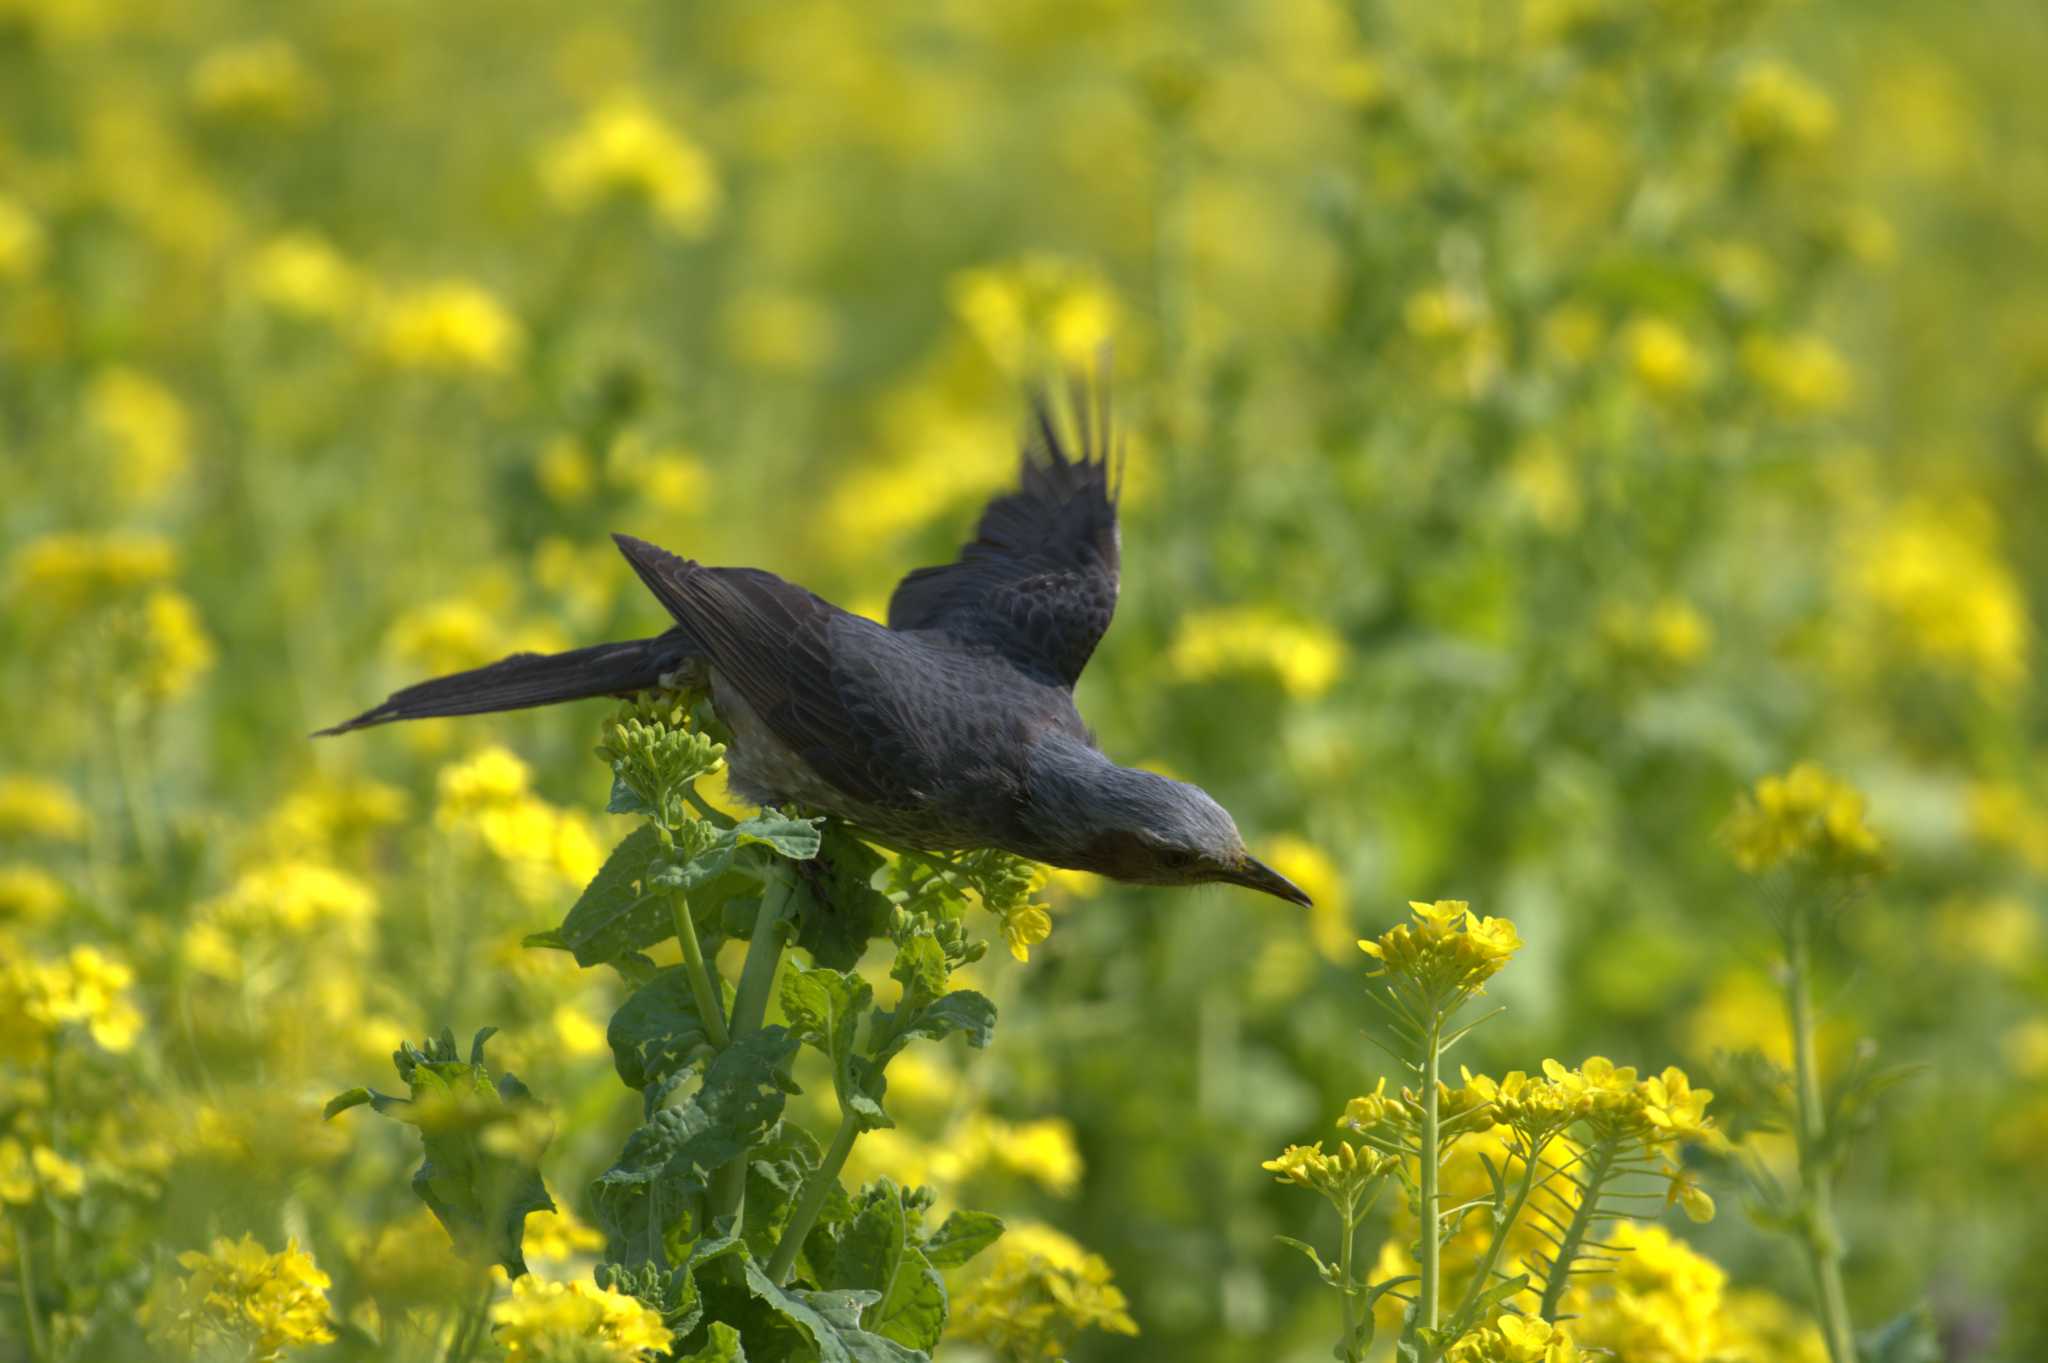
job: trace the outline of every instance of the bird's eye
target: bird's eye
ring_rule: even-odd
[[[1162,850],[1158,858],[1164,867],[1177,870],[1184,869],[1194,864],[1196,858],[1194,853],[1183,849],[1169,848]]]

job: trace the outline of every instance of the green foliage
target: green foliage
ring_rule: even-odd
[[[530,1092],[510,1073],[493,1080],[483,1061],[483,1046],[495,1029],[485,1028],[475,1035],[467,1061],[459,1058],[452,1033],[446,1030],[420,1048],[405,1042],[393,1058],[410,1097],[400,1098],[365,1089],[348,1090],[328,1103],[323,1114],[329,1119],[362,1103],[419,1129],[426,1158],[412,1178],[412,1189],[448,1232],[459,1254],[501,1266],[515,1278],[527,1271],[521,1248],[526,1216],[555,1206],[542,1183],[538,1164],[550,1130]]]

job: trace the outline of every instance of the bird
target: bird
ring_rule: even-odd
[[[675,622],[661,635],[546,654],[526,653],[408,687],[319,736],[341,734],[392,721],[493,712],[671,687],[703,687],[731,737],[727,754],[729,788],[760,806],[800,805],[838,817],[879,840],[931,854],[993,847],[1033,861],[1145,886],[1229,883],[1309,907],[1310,895],[1250,854],[1232,816],[1200,786],[1111,760],[1077,710],[1073,688],[1111,622],[1119,592],[1123,439],[1112,428],[1108,387],[1076,380],[1069,385],[1064,422],[1047,388],[1032,390],[1016,485],[987,502],[973,538],[950,563],[914,569],[893,591],[885,624],[843,609],[762,568],[706,566],[624,533],[612,536],[630,566]]]

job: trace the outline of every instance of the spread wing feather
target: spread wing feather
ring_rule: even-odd
[[[889,604],[890,629],[938,632],[965,646],[990,649],[1028,672],[1071,688],[1112,620],[1118,591],[1117,481],[1106,386],[1090,391],[1077,382],[1071,404],[1079,451],[1071,452],[1048,398],[1041,392],[1033,398],[1033,425],[1022,452],[1019,488],[988,503],[975,537],[952,564],[917,569],[899,584]]]
[[[709,654],[713,667],[787,748],[832,786],[857,800],[888,808],[916,804],[935,778],[933,756],[913,717],[903,712],[902,688],[885,684],[890,668],[914,673],[914,661],[883,656],[904,644],[878,625],[848,613],[774,574],[751,568],[708,568],[626,535],[613,537],[644,583]],[[849,631],[873,636],[850,640]]]

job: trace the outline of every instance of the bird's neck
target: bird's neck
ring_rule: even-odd
[[[1150,772],[1119,766],[1091,745],[1065,734],[1054,734],[1033,745],[1024,788],[1025,806],[1020,851],[1051,864],[1072,867],[1087,866],[1091,846],[1105,829],[1131,827],[1144,821],[1152,785],[1164,779]]]

